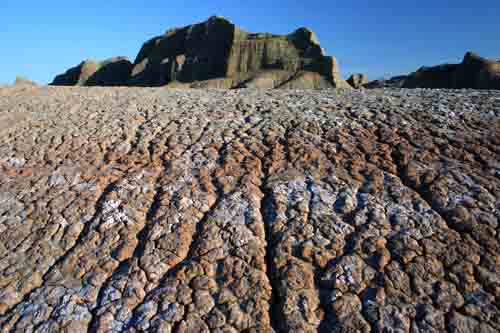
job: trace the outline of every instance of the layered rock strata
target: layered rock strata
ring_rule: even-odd
[[[265,88],[294,87],[308,89],[316,88],[320,89],[336,87],[345,88],[351,87],[341,78],[339,66],[335,58],[325,55],[315,34],[309,28],[301,28],[288,35],[276,35],[268,33],[248,33],[224,18],[215,16],[204,22],[180,28],[175,28],[144,43],[133,65],[121,57],[105,62],[106,66],[99,62],[87,61],[59,76],[54,80],[53,85],[98,85],[161,86],[168,85],[187,88],[233,88],[250,87]]]

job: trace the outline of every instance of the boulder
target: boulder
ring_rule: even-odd
[[[230,79],[231,83],[260,87],[271,87],[279,85],[301,71],[313,72],[321,75],[335,87],[344,83],[340,76],[340,72],[336,58],[325,56],[316,36],[310,29],[301,28],[288,35],[277,35],[266,33],[249,33],[239,28],[225,18],[214,16],[205,22],[171,30],[146,42],[135,60],[129,84],[136,86],[163,86],[173,81],[186,82],[202,82],[220,78]],[[274,71],[265,75],[265,71]]]
[[[21,76],[17,76],[15,80],[14,85],[18,86],[22,85],[23,86],[36,86],[37,84],[33,81],[25,77]]]
[[[131,62],[126,57],[116,57],[103,61],[98,61],[88,60],[84,61],[77,66],[68,70],[63,74],[57,76],[50,85],[65,86],[117,86],[126,85],[129,79],[132,68]]]
[[[423,67],[410,75],[404,83],[404,88],[434,88],[457,89],[500,89],[500,62],[483,58],[471,52],[467,52],[460,64],[447,64],[430,67]]]
[[[363,85],[368,83],[369,81],[368,76],[364,74],[361,74],[357,73],[359,74],[354,74],[349,77],[347,81],[348,84],[357,89],[361,88]]]

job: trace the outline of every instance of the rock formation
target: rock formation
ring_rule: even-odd
[[[403,88],[437,88],[460,89],[468,88],[469,89],[500,89],[500,62],[492,60],[485,59],[473,53],[469,52],[465,56],[461,64],[447,64],[431,67],[423,67],[410,75],[408,77],[404,84]]]
[[[58,87],[25,88],[12,86],[0,89],[0,332],[407,332],[500,332],[500,92],[483,92],[343,89],[326,91],[260,90],[180,90],[135,88],[65,89]]]
[[[398,76],[394,76],[389,79],[384,79],[374,80],[364,84],[362,88],[370,89],[391,88],[402,88],[403,85],[407,77],[408,76],[402,75]]]
[[[348,84],[354,88],[358,89],[362,87],[369,82],[368,76],[364,74],[361,74],[357,73],[359,74],[354,74],[349,77],[347,81]]]
[[[125,57],[115,57],[104,61],[100,61],[86,60],[77,66],[70,69],[63,74],[57,76],[50,85],[63,86],[122,86],[127,85],[132,69],[132,63]]]
[[[121,85],[126,83],[131,86],[161,86],[219,88],[254,87],[263,88],[291,87],[296,88],[317,88],[350,87],[341,77],[339,67],[336,58],[325,55],[314,33],[306,28],[301,28],[288,35],[282,36],[265,33],[250,33],[242,30],[226,19],[214,16],[205,22],[171,30],[144,43],[133,65],[129,78],[125,80],[125,74],[129,72],[129,63],[124,61],[121,65],[108,70],[97,78],[91,78],[103,65],[93,62],[85,62],[56,78],[53,84],[58,85]],[[109,81],[116,76],[116,81]]]

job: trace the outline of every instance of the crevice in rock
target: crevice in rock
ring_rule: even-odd
[[[311,176],[306,177],[306,188],[309,194],[308,207],[307,219],[307,223],[309,223],[312,221],[312,217],[314,206],[315,194],[314,190],[315,184],[314,178],[313,180]]]
[[[221,199],[220,200],[218,196],[217,200],[196,224],[195,231],[192,238],[187,255],[183,259],[173,266],[168,269],[158,282],[157,286],[146,294],[142,301],[137,304],[130,312],[132,315],[130,320],[124,331],[126,331],[132,327],[136,322],[137,324],[139,314],[136,313],[140,306],[144,305],[157,290],[171,277],[175,275],[178,270],[183,267],[192,260],[196,260],[197,258],[194,254],[196,247],[197,242],[201,237],[203,225],[206,222],[213,211],[220,203]]]
[[[282,142],[284,149],[284,156],[286,163],[290,165],[291,166],[293,165],[293,161],[291,161],[290,156],[289,138],[290,136],[290,128],[286,128]]]
[[[444,316],[445,320],[445,328],[447,333],[455,333],[455,331],[451,325],[452,310],[451,312],[447,312]]]
[[[200,132],[199,136],[190,144],[185,148],[179,156],[182,156],[192,149],[195,145],[201,142],[207,132],[209,132],[210,126],[210,122],[207,122],[203,128]]]
[[[145,304],[149,299],[170,277],[175,276],[176,272],[191,261],[200,259],[194,254],[197,248],[198,242],[202,240],[201,236],[203,232],[203,227],[213,213],[220,205],[225,196],[222,186],[217,180],[213,181],[212,182],[215,188],[216,196],[216,200],[196,223],[195,228],[186,256],[176,264],[168,269],[159,280],[156,287],[148,292],[145,296],[130,312],[132,315],[129,323],[124,330],[125,332],[132,327],[137,322],[138,318],[137,309],[139,309],[141,305]],[[224,143],[220,150],[220,152],[217,163],[221,168],[224,160],[224,154],[232,141]],[[174,325],[176,328],[182,321],[182,320]],[[214,173],[210,176],[214,179]],[[186,310],[185,317],[187,314]]]
[[[415,186],[405,177],[405,165],[401,162],[400,157],[397,151],[393,150],[391,156],[396,167],[397,171],[396,177],[400,180],[403,185],[410,189],[414,192],[425,202],[426,202],[433,211],[440,216],[443,221],[445,221],[448,226],[453,230],[452,224],[448,219],[445,212],[444,212],[433,204],[432,199],[429,192],[423,186],[419,187]]]
[[[147,120],[145,121],[140,123],[135,129],[134,138],[131,143],[130,146],[131,144],[130,152],[132,152],[136,151],[137,148],[139,143],[143,137],[144,127],[148,122]]]
[[[34,288],[28,292],[24,295],[21,301],[9,308],[2,317],[9,318],[14,312],[17,306],[24,303],[29,302],[30,297],[34,293],[44,285],[48,280],[49,276],[55,268],[64,262],[72,253],[78,245],[79,246],[83,242],[84,238],[88,236],[91,232],[93,228],[95,220],[97,219],[109,194],[114,191],[115,187],[119,180],[109,183],[104,189],[99,196],[98,200],[96,201],[94,213],[91,219],[86,222],[84,228],[71,248],[69,249],[53,263],[45,273],[42,278],[42,282],[39,286]]]
[[[279,291],[279,278],[273,261],[274,257],[274,250],[272,224],[276,218],[272,189],[269,183],[269,165],[265,161],[261,161],[261,177],[262,175],[260,190],[263,195],[260,205],[260,212],[265,229],[266,253],[265,261],[266,265],[266,273],[271,289],[271,297],[269,301],[269,316],[271,328],[275,332],[284,332],[283,321],[282,306]]]
[[[122,261],[115,270],[106,280],[99,289],[95,308],[91,310],[92,319],[88,327],[88,332],[95,332],[97,329],[99,317],[97,313],[103,304],[105,293],[108,287],[119,274],[123,272],[126,273],[128,268],[131,264],[132,260],[141,258],[144,253],[147,242],[147,235],[150,233],[151,229],[154,225],[155,216],[161,205],[161,199],[163,192],[161,185],[157,184],[152,202],[146,214],[146,220],[142,229],[138,232],[137,237],[138,242],[131,257]],[[155,182],[157,182],[156,178]]]
[[[273,262],[274,256],[272,232],[270,224],[274,218],[271,216],[274,214],[273,209],[273,201],[271,191],[265,191],[261,204],[261,212],[265,224],[266,234],[266,272],[271,288],[272,293],[269,302],[270,305],[269,310],[270,323],[272,328],[275,332],[282,332],[282,313],[281,309],[282,305],[279,293],[279,278],[278,280],[276,269]]]
[[[357,238],[361,233],[365,227],[365,225],[361,225],[357,226],[354,220],[357,214],[358,214],[364,209],[360,204],[359,192],[356,193],[357,201],[357,206],[350,212],[346,213],[341,216],[341,220],[347,224],[351,225],[354,229],[351,233],[347,234],[344,239],[345,243],[339,254],[327,263],[326,267],[331,267],[337,265],[343,258],[356,254],[356,242]],[[340,325],[338,317],[327,308],[332,305],[331,295],[331,291],[325,290],[321,287],[321,281],[323,270],[317,267],[314,271],[315,286],[318,291],[320,299],[320,306],[324,313],[324,317],[321,321],[318,327],[318,332],[325,333],[332,331],[332,327]],[[358,296],[366,290],[367,288],[357,294]],[[370,264],[363,259],[368,266]],[[375,276],[372,280],[373,282],[376,278]],[[371,325],[368,320],[365,320]],[[360,314],[364,317],[363,313]]]

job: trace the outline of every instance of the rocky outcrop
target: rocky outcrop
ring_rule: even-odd
[[[332,91],[254,90],[181,90],[133,88],[71,89],[40,87],[29,89],[13,86],[0,89],[0,332],[342,332],[500,332],[500,91],[485,92],[342,89]]]
[[[132,69],[132,63],[125,57],[115,57],[104,61],[100,61],[86,60],[77,66],[70,69],[63,74],[57,76],[50,85],[63,86],[122,86],[127,85]]]
[[[370,89],[391,88],[402,88],[403,85],[407,77],[407,76],[402,75],[400,76],[395,76],[389,79],[385,79],[375,80],[369,82],[363,85],[363,88]]]
[[[422,67],[414,73],[409,76],[405,82],[403,87],[408,88],[436,88],[459,89],[500,89],[500,62],[483,58],[469,51],[464,57],[463,61],[459,64],[447,64],[431,67]]]
[[[275,35],[268,33],[249,33],[239,28],[225,18],[214,16],[205,22],[171,30],[144,43],[133,65],[125,57],[114,58],[105,62],[86,61],[55,78],[52,85],[110,86],[122,85],[137,86],[163,86],[189,88],[220,88],[224,89],[244,87],[265,88],[272,88],[290,86],[307,89],[313,87],[324,88],[341,87],[350,88],[341,77],[339,67],[336,58],[325,55],[315,34],[307,28],[301,28],[288,35]],[[294,77],[298,78],[294,84],[284,84]]]
[[[364,74],[361,74],[357,73],[359,74],[354,74],[349,77],[347,81],[348,84],[354,88],[358,89],[362,87],[369,82],[368,76]]]
[[[167,31],[164,35],[156,37],[145,43],[135,61],[129,85],[148,86],[161,86],[174,81],[187,82],[204,81],[216,79],[230,79],[233,87],[250,85],[265,88],[278,86],[300,71],[305,71],[318,73],[331,83],[332,87],[343,84],[336,58],[325,56],[314,33],[306,28],[302,28],[289,35],[282,36],[265,33],[249,33],[242,30],[229,21],[221,17],[212,17],[205,22]]]
[[[493,89],[500,89],[500,61],[488,60],[470,52],[465,55],[462,63],[457,70],[455,81],[456,88]]]
[[[444,64],[442,65],[432,67],[423,67],[419,69],[414,73],[410,74],[403,85],[404,88],[456,88],[455,78],[459,65],[453,64]]]
[[[14,85],[21,86],[37,86],[37,83],[25,77],[21,76],[17,76],[14,82]]]

